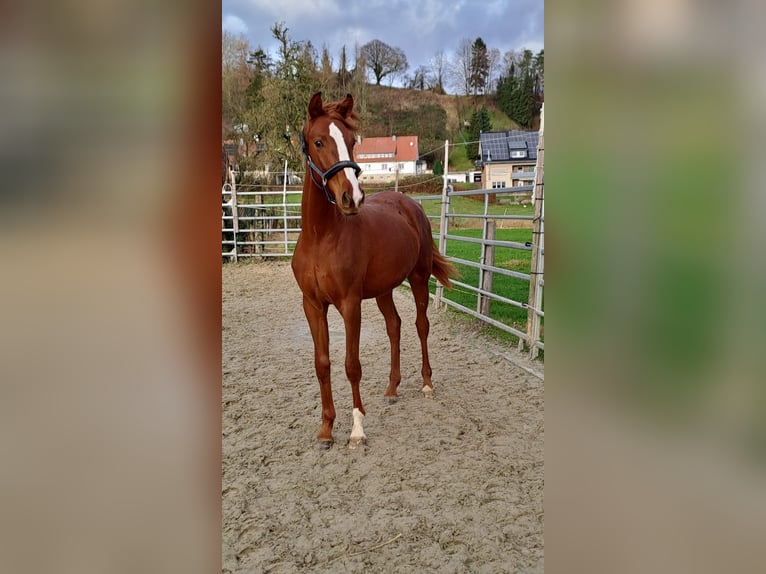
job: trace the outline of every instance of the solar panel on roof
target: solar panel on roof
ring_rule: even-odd
[[[508,150],[507,146],[503,143],[499,141],[495,140],[496,141],[490,141],[486,147],[488,153],[490,154],[493,161],[503,161],[509,158]]]
[[[503,132],[489,132],[480,134],[480,138],[483,161],[507,161],[511,160],[511,152],[514,150],[527,150],[527,159],[535,160],[537,155],[537,147],[539,139],[539,133],[535,132],[516,130]]]

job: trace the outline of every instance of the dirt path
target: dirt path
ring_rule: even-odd
[[[420,394],[420,349],[414,325],[415,311],[410,292],[401,288],[394,296],[402,321],[402,379],[399,402],[389,405],[382,395],[388,380],[389,350],[384,324],[374,301],[364,302],[361,338],[362,396],[367,412],[364,423],[369,446],[354,452],[345,447],[351,427],[351,392],[344,371],[343,321],[333,307],[330,311],[332,377],[336,411],[335,446],[325,453],[317,448],[315,438],[320,422],[319,390],[313,369],[313,347],[301,304],[301,297],[288,263],[224,264],[223,270],[223,572],[384,572],[388,573],[543,572],[543,382],[501,355],[514,352],[488,340],[451,315],[430,310],[431,334],[429,338],[435,395],[430,401]]]

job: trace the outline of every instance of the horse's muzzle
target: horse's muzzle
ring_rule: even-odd
[[[365,197],[363,191],[360,199],[356,202],[353,196],[353,192],[348,191],[344,191],[341,198],[341,205],[343,213],[347,215],[354,215],[358,214],[359,210],[362,206],[364,202]]]

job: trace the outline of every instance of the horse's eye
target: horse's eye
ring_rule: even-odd
[[[322,147],[323,144],[322,144],[321,140],[316,140],[314,143],[314,144],[317,148]]]

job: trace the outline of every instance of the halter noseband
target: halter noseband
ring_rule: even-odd
[[[357,178],[362,170],[358,164],[352,161],[347,160],[337,162],[325,171],[322,171],[313,161],[308,151],[308,147],[302,129],[300,134],[302,150],[307,159],[310,170],[311,177],[313,182],[324,191],[329,202],[333,204],[337,204],[335,198],[328,190],[326,185],[328,180],[336,174],[346,168],[350,168],[354,170]],[[321,185],[314,177],[315,172],[321,179]]]

